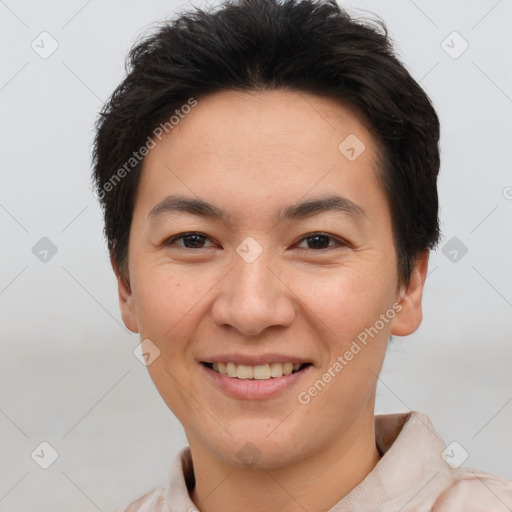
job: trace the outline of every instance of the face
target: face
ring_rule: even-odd
[[[359,119],[347,108],[328,98],[282,90],[253,93],[226,91],[205,97],[146,156],[134,209],[129,241],[127,284],[119,277],[119,294],[124,323],[159,354],[147,368],[160,394],[184,427],[192,450],[235,464],[241,464],[245,453],[257,460],[261,467],[274,468],[306,459],[313,454],[346,443],[364,429],[372,429],[375,389],[390,334],[405,335],[415,330],[421,321],[421,288],[426,269],[426,257],[419,261],[409,286],[397,286],[397,264],[389,205],[377,177],[376,141]]]

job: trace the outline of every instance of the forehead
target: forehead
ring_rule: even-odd
[[[334,99],[288,90],[273,90],[260,92],[223,91],[198,99],[197,105],[172,128],[145,157],[139,191],[148,206],[155,204],[171,191],[194,197],[211,198],[214,190],[220,202],[239,206],[241,210],[261,213],[262,203],[279,199],[283,203],[289,204],[311,193],[315,195],[330,193],[336,190],[356,203],[365,203],[378,186],[376,178],[376,145],[373,137],[362,122],[350,109]]]
[[[181,118],[164,140],[175,139],[185,151],[189,148],[199,149],[201,153],[211,151],[236,154],[238,150],[245,153],[263,150],[274,151],[292,150],[298,152],[325,151],[336,154],[339,150],[337,145],[349,134],[356,134],[372,153],[374,141],[372,136],[354,112],[347,106],[331,98],[311,94],[301,91],[293,91],[285,89],[276,89],[268,91],[221,91],[199,99],[197,106]]]

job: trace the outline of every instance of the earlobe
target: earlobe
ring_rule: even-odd
[[[129,281],[119,269],[117,264],[112,254],[110,255],[111,264],[117,279],[118,287],[118,298],[123,322],[129,330],[135,333],[139,333],[139,328],[137,320],[133,296]]]
[[[406,336],[411,334],[417,330],[421,323],[422,319],[422,299],[424,284],[427,273],[429,254],[428,249],[419,256],[413,269],[409,283],[401,287],[398,301],[402,308],[392,321],[390,334],[398,336]]]

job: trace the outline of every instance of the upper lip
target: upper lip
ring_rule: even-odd
[[[233,363],[238,365],[257,366],[274,363],[279,363],[283,364],[285,363],[302,364],[309,363],[312,361],[296,356],[271,353],[266,354],[254,355],[235,354],[231,353],[232,354],[221,354],[207,357],[200,362],[207,363]]]

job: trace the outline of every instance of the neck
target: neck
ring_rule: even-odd
[[[206,450],[194,450],[195,443],[190,442],[196,484],[190,498],[202,512],[217,512],[229,510],[243,510],[248,512],[267,511],[291,512],[303,509],[312,512],[318,512],[329,510],[361,482],[371,471],[380,459],[380,455],[375,443],[375,434],[373,416],[363,419],[365,428],[359,422],[332,443],[332,440],[311,456],[283,467],[270,469],[242,468],[225,463]]]

